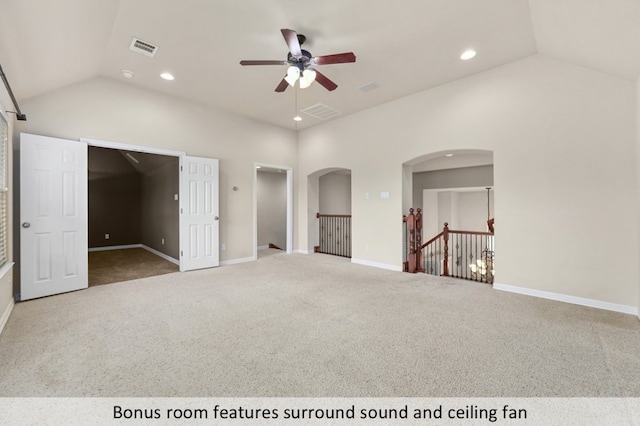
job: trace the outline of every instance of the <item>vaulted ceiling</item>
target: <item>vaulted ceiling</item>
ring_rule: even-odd
[[[635,82],[640,73],[640,0],[299,0],[0,0],[0,62],[19,102],[90,78],[103,77],[175,96],[287,128],[302,129],[324,121],[304,114],[300,123],[291,120],[297,111],[320,104],[339,112],[339,117],[533,55],[543,54]],[[288,27],[308,37],[303,47],[316,56],[351,51],[357,55],[356,64],[322,65],[318,69],[340,86],[334,91],[328,92],[316,82],[306,89],[288,88],[283,94],[273,91],[286,72],[286,66],[239,66],[240,59],[286,60],[288,48],[279,29]],[[153,58],[128,50],[134,36],[159,47]],[[477,50],[477,56],[467,62],[458,57],[468,47]],[[158,75],[169,70],[176,78],[167,82]],[[133,78],[124,78],[122,70],[132,71]]]

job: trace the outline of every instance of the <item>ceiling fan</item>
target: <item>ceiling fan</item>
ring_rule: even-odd
[[[276,92],[284,92],[289,85],[293,87],[298,80],[300,88],[308,88],[314,80],[331,92],[339,86],[314,68],[321,65],[356,62],[356,58],[353,52],[344,53],[320,56],[313,57],[310,52],[302,49],[301,46],[306,40],[305,36],[289,29],[281,29],[282,33],[290,51],[287,56],[287,60],[244,60],[240,61],[240,65],[288,65],[287,74],[275,89]]]

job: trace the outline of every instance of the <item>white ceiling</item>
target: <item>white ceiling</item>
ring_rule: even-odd
[[[280,0],[0,0],[0,62],[19,101],[97,76],[104,77],[191,100],[287,128],[300,129],[323,122],[304,115],[302,123],[293,122],[297,92],[298,110],[321,103],[341,112],[342,116],[539,53],[634,81],[640,73],[640,0]],[[317,83],[304,90],[287,89],[284,93],[273,92],[287,70],[279,66],[239,66],[240,59],[286,59],[288,49],[279,29],[287,27],[308,36],[304,47],[315,56],[353,51],[358,59],[354,64],[325,65],[318,68],[340,87],[330,93]],[[128,50],[133,36],[160,46],[154,59]],[[479,52],[475,59],[464,62],[459,59],[460,53],[471,46]],[[159,78],[160,72],[171,71],[177,78],[170,83]],[[380,87],[366,93],[357,88],[372,81]],[[127,81],[122,75],[123,68],[135,72],[135,77]]]

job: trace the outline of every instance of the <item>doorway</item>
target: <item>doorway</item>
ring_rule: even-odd
[[[16,216],[20,218],[16,245],[19,249],[19,277],[16,281],[17,291],[16,300],[26,300],[81,289],[88,287],[87,257],[88,253],[88,146],[116,149],[129,152],[160,154],[177,157],[180,165],[178,198],[179,206],[179,255],[180,271],[214,267],[219,265],[219,251],[218,244],[219,224],[218,159],[191,157],[182,152],[165,150],[87,139],[76,141],[23,133],[16,150],[19,158],[19,179],[15,180],[19,188],[19,205]]]
[[[171,273],[179,270],[179,157],[92,146],[88,146],[88,239],[89,243],[88,270],[88,286],[106,284]]]
[[[293,246],[293,171],[291,167],[264,163],[254,163],[254,214],[254,250],[253,259],[257,260],[259,244],[261,248],[270,243],[269,238],[284,234],[277,239],[285,245],[278,248],[288,254],[292,254]],[[267,202],[264,191],[280,194],[276,198]],[[266,217],[271,214],[276,215],[276,222],[272,223]],[[270,173],[270,175],[263,175],[259,184],[259,173]],[[260,203],[261,216],[259,222],[259,205]],[[259,223],[261,228],[259,240]],[[283,220],[285,224],[277,224]]]

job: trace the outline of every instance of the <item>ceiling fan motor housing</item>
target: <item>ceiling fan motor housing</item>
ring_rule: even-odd
[[[296,57],[289,52],[287,56],[287,61],[291,66],[295,66],[301,70],[301,71],[305,69],[307,65],[311,62],[312,54],[306,50],[301,49],[302,56]]]

